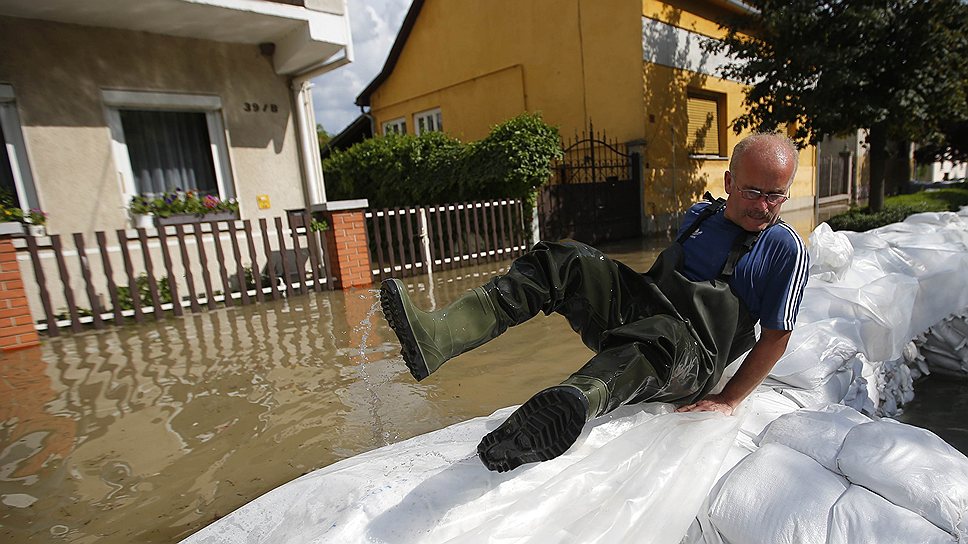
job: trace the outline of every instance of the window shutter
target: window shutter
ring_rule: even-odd
[[[713,99],[688,96],[687,101],[688,123],[687,146],[690,151],[697,154],[710,155],[720,155],[718,104],[717,100]]]

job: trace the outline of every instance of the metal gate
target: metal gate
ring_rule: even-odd
[[[563,157],[556,163],[551,180],[541,190],[538,204],[541,237],[550,240],[569,238],[591,244],[641,236],[641,170],[639,154],[622,152],[616,140],[608,141],[604,133],[596,135],[590,123],[589,131],[580,137],[576,134],[567,147],[563,147]]]

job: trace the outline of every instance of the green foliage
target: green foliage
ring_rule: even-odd
[[[466,201],[494,197],[511,197],[526,198],[551,175],[551,160],[561,155],[557,128],[545,124],[538,114],[523,114],[493,128],[490,134],[481,141],[465,144],[440,132],[428,132],[418,136],[393,134],[369,139],[342,151],[334,151],[323,163],[328,191],[334,199],[367,198],[373,207],[386,207]]]
[[[320,232],[324,231],[329,230],[329,226],[327,221],[323,220],[319,220],[315,218],[312,218],[310,224],[310,230],[314,232]]]
[[[324,128],[321,124],[317,124],[316,127],[318,146],[320,150],[323,150],[328,144],[332,137]]]
[[[883,193],[883,166],[887,156],[886,141],[912,141],[931,145],[936,154],[952,146],[956,126],[968,120],[968,5],[959,0],[890,0],[883,2],[858,2],[847,0],[745,0],[754,13],[723,25],[729,31],[723,42],[708,42],[706,49],[728,53],[734,60],[724,71],[724,76],[750,84],[745,97],[746,112],[733,122],[734,129],[772,130],[785,123],[794,123],[796,139],[815,143],[826,134],[838,134],[864,128],[871,129],[872,153],[871,205],[881,204]]]
[[[852,210],[846,213],[831,218],[826,222],[835,230],[846,230],[862,232],[875,228],[904,220],[908,216],[915,213],[945,211],[955,211],[968,204],[968,187],[963,184],[955,187],[924,191],[912,194],[894,196],[886,199],[883,210],[873,212],[869,208]]]
[[[134,290],[139,298],[140,304],[142,308],[153,306],[147,274],[141,273],[135,280]],[[122,310],[131,310],[134,308],[132,299],[133,295],[131,286],[117,286],[119,305]],[[162,276],[157,282],[160,303],[170,303],[173,301],[167,276]]]
[[[18,205],[15,198],[8,191],[0,191],[0,222],[23,222],[24,218],[24,211]]]
[[[132,198],[129,204],[130,213],[145,215],[154,215],[160,217],[168,217],[174,215],[203,215],[225,211],[238,212],[239,208],[238,202],[234,199],[224,201],[213,195],[201,195],[193,191],[177,191],[167,192],[157,196],[147,196],[137,195]]]

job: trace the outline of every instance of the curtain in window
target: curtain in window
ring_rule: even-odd
[[[0,128],[0,197],[10,197],[14,204],[19,205],[18,195],[9,157],[7,151],[5,137],[4,139],[2,128]]]
[[[162,193],[178,189],[196,191],[200,193],[218,195],[218,191],[205,112],[186,112],[121,110],[120,114],[126,143],[138,193],[144,195]]]
[[[688,122],[687,147],[691,152],[706,155],[720,155],[718,101],[713,99],[688,96],[687,101]]]

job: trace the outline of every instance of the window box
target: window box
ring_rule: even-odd
[[[24,232],[23,224],[18,221],[0,222],[0,235],[22,235]]]
[[[155,222],[156,226],[160,227],[183,224],[187,224],[217,221],[231,221],[238,220],[240,216],[238,212],[226,211],[221,211],[202,215],[196,214],[183,214],[173,215],[166,217],[155,217]]]

